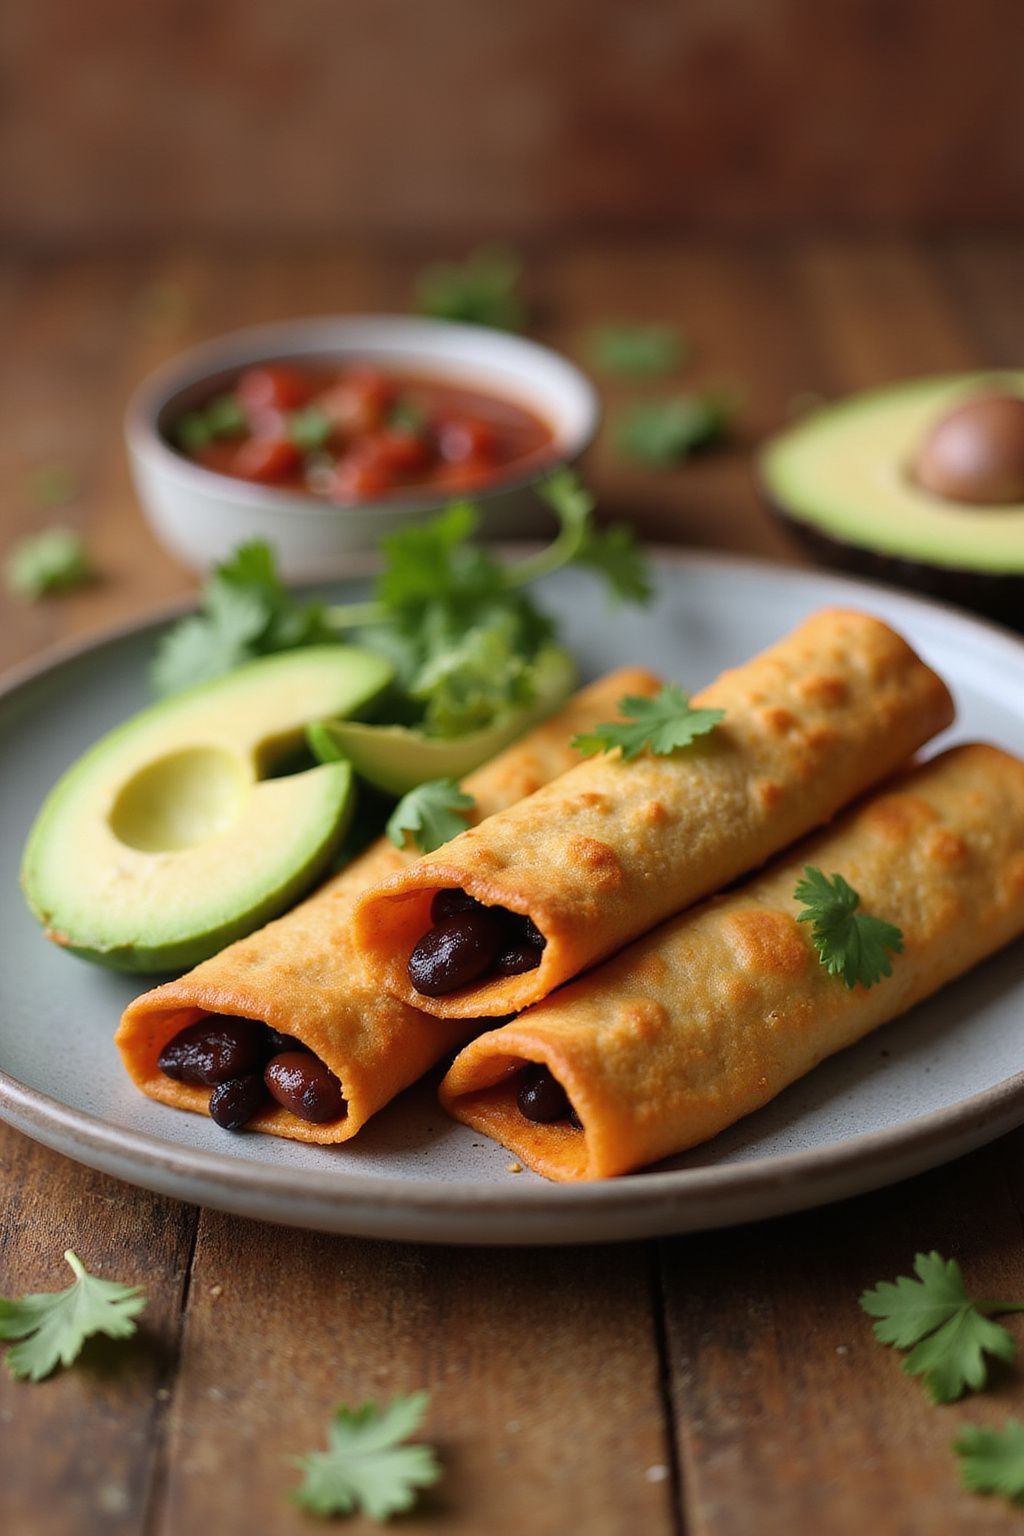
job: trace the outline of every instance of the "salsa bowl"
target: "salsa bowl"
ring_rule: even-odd
[[[552,350],[518,336],[481,327],[412,317],[355,315],[312,318],[250,327],[207,342],[173,359],[140,386],[127,407],[125,431],[132,476],[143,511],[159,541],[186,566],[204,572],[242,543],[261,538],[274,545],[283,574],[292,579],[315,578],[343,572],[349,555],[375,548],[381,536],[433,514],[453,500],[468,495],[480,508],[482,533],[489,539],[541,536],[550,526],[550,515],[530,488],[540,473],[575,461],[594,438],[600,413],[594,388],[580,370]],[[434,484],[412,485],[368,497],[345,491],[333,496],[316,495],[301,485],[262,483],[198,463],[174,440],[177,426],[234,385],[243,371],[268,363],[315,371],[357,365],[476,393],[541,419],[549,440],[543,455],[495,467],[493,474],[467,490]]]

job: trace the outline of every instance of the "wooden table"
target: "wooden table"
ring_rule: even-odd
[[[936,1409],[873,1337],[856,1301],[863,1286],[907,1270],[917,1248],[959,1257],[978,1293],[1024,1297],[1022,1132],[917,1181],[820,1212],[729,1232],[593,1250],[487,1251],[389,1245],[282,1230],[181,1205],[103,1178],[0,1128],[0,1294],[64,1285],[63,1248],[73,1246],[101,1273],[146,1285],[151,1301],[137,1342],[115,1348],[89,1347],[81,1365],[35,1388],[0,1377],[0,1528],[12,1536],[281,1536],[312,1527],[287,1501],[288,1455],[319,1445],[333,1405],[428,1386],[433,1394],[428,1431],[444,1457],[445,1481],[406,1526],[479,1535],[807,1536],[1004,1531],[1016,1525],[1007,1507],[959,1491],[950,1442],[961,1422],[996,1424],[1024,1410],[1024,1379],[1000,1368],[992,1392],[956,1408]],[[660,538],[794,559],[795,551],[758,508],[743,447],[784,419],[792,400],[809,391],[834,392],[918,373],[1024,358],[1024,246],[958,239],[937,246],[819,241],[746,247],[694,244],[539,249],[527,255],[541,335],[576,353],[593,318],[636,315],[676,321],[695,342],[694,378],[740,382],[745,396],[740,447],[664,477],[624,470],[602,443],[590,466],[604,506]],[[32,468],[57,462],[74,470],[81,493],[61,517],[83,527],[102,575],[96,586],[58,601],[2,609],[0,659],[10,664],[55,641],[143,613],[191,583],[155,546],[132,503],[118,427],[126,394],[143,372],[195,337],[259,319],[336,309],[402,308],[422,252],[306,251],[257,256],[184,250],[158,255],[10,262],[0,285],[7,383],[0,420],[4,542],[54,516],[33,505],[25,480]]]

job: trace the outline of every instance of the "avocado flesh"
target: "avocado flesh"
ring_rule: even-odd
[[[1016,580],[1024,576],[1024,502],[987,507],[955,503],[928,492],[914,482],[911,469],[917,450],[930,429],[948,412],[979,392],[1000,390],[1024,396],[1024,370],[1007,370],[919,380],[860,394],[817,411],[767,443],[760,457],[761,482],[773,506],[799,526],[833,541],[880,556],[958,573]],[[956,597],[955,588],[941,580],[931,585]]]
[[[121,970],[153,973],[191,966],[286,909],[325,868],[346,831],[354,804],[352,771],[346,763],[319,766],[282,778],[261,777],[299,742],[310,719],[361,710],[389,684],[392,668],[377,654],[342,646],[321,646],[266,658],[148,708],[100,740],[69,769],[51,792],[30,831],[21,877],[29,905],[52,939],[82,956]]]
[[[551,647],[538,664],[536,697],[528,704],[508,712],[487,728],[453,738],[431,737],[413,728],[346,721],[328,721],[310,734],[310,744],[319,756],[338,754],[349,761],[362,779],[388,794],[400,797],[422,783],[442,778],[460,779],[558,708],[576,685],[576,671],[571,656],[559,647]]]

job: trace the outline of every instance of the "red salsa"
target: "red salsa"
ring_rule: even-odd
[[[170,440],[192,461],[214,471],[253,482],[302,490],[332,501],[364,500],[409,491],[467,492],[511,476],[542,469],[553,457],[554,432],[545,420],[516,402],[446,380],[388,372],[356,363],[327,368],[268,362],[242,372],[231,389],[179,418],[171,427]]]

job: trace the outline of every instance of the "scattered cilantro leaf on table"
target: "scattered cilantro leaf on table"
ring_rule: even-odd
[[[858,911],[860,896],[839,873],[829,876],[813,866],[805,866],[803,879],[798,882],[794,892],[795,899],[807,908],[796,921],[813,923],[812,939],[821,963],[830,975],[840,976],[851,990],[858,982],[867,988],[893,973],[889,954],[903,952],[903,939],[900,929],[887,921]]]
[[[90,580],[93,573],[83,539],[77,531],[66,527],[52,527],[38,534],[32,535],[16,543],[5,562],[6,583],[11,593],[33,602],[48,593],[69,590]]]
[[[476,248],[461,262],[436,262],[429,265],[420,273],[416,283],[416,301],[418,310],[432,317],[476,324],[513,331],[521,329],[525,320],[525,310],[518,292],[521,269],[519,259],[511,249],[501,244],[490,244]]]
[[[990,1314],[1024,1311],[1024,1304],[974,1300],[967,1294],[959,1264],[934,1252],[917,1254],[913,1265],[917,1279],[900,1275],[895,1282],[883,1281],[860,1297],[860,1306],[877,1320],[873,1330],[878,1341],[911,1351],[902,1366],[911,1375],[921,1375],[932,1400],[938,1403],[952,1402],[968,1390],[981,1390],[987,1382],[986,1354],[1008,1362],[1014,1356],[1014,1340],[1006,1329],[991,1321]]]
[[[703,393],[681,394],[666,399],[636,402],[622,411],[617,424],[617,441],[620,452],[629,461],[652,468],[663,468],[677,465],[699,450],[712,446],[723,438],[731,422],[735,408],[732,400],[721,392],[708,391]]]
[[[594,366],[607,373],[635,377],[655,377],[670,374],[678,368],[687,351],[684,341],[672,327],[660,324],[634,324],[608,323],[597,328],[591,333],[588,349]]]
[[[972,1425],[963,1427],[952,1444],[960,1460],[960,1477],[965,1487],[973,1492],[1002,1495],[1013,1502],[1024,1503],[1024,1422],[1010,1419],[1001,1431]]]
[[[475,807],[475,799],[462,791],[456,781],[449,777],[425,782],[408,792],[399,801],[387,822],[387,835],[398,848],[405,848],[407,834],[422,853],[430,853],[467,829],[466,815]]]
[[[429,1402],[429,1393],[420,1392],[394,1399],[383,1408],[370,1401],[353,1410],[340,1405],[328,1427],[328,1449],[293,1458],[305,1476],[293,1496],[298,1506],[322,1517],[359,1511],[379,1522],[413,1507],[418,1490],[435,1484],[442,1474],[440,1465],[430,1445],[402,1443],[419,1428]]]
[[[690,705],[689,696],[677,684],[665,684],[655,697],[627,696],[618,703],[624,720],[599,724],[593,732],[575,737],[572,746],[586,756],[619,748],[625,761],[632,761],[645,751],[658,755],[667,755],[712,731],[724,717],[724,711],[717,709],[695,709]]]
[[[114,1339],[128,1338],[136,1331],[134,1319],[147,1304],[141,1289],[90,1275],[76,1255],[70,1250],[63,1255],[77,1278],[63,1292],[31,1294],[17,1299],[0,1299],[0,1339],[16,1341],[7,1352],[6,1362],[12,1377],[40,1381],[61,1364],[68,1367],[77,1357],[86,1339],[100,1332]]]

